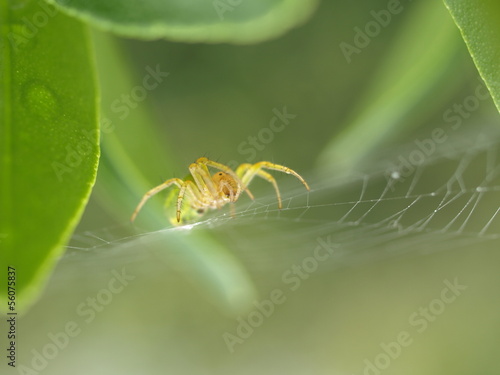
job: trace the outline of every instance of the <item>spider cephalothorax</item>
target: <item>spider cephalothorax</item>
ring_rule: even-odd
[[[301,181],[308,191],[309,187],[301,176],[290,168],[264,161],[253,164],[242,164],[234,171],[226,165],[201,157],[189,166],[190,175],[183,179],[177,178],[172,178],[152,189],[145,194],[131,217],[133,222],[139,211],[149,198],[172,185],[177,186],[174,195],[167,199],[167,206],[171,205],[174,197],[176,201],[175,221],[171,220],[173,224],[181,223],[182,204],[185,199],[189,200],[189,205],[191,212],[196,212],[198,216],[203,214],[208,209],[221,209],[225,204],[236,202],[243,190],[253,199],[252,195],[247,187],[255,176],[259,176],[272,184],[276,192],[278,203],[278,208],[282,208],[281,197],[276,181],[272,175],[262,169],[276,170],[293,175]],[[220,170],[211,176],[208,167]],[[187,215],[191,218],[194,215]]]
[[[227,173],[223,172],[217,172],[211,177],[216,186],[218,186],[221,192],[228,198],[232,201],[235,199],[231,199],[233,196],[233,192],[238,191],[238,183],[232,176]]]

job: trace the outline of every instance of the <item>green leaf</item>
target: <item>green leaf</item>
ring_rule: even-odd
[[[189,42],[210,42],[253,43],[281,35],[289,29],[307,20],[316,7],[318,0],[199,0],[94,0],[46,0],[61,7],[68,13],[99,27],[127,37],[150,39],[164,38]]]
[[[17,311],[23,311],[34,301],[48,277],[81,215],[95,180],[99,153],[95,77],[93,62],[87,29],[76,20],[60,13],[43,2],[19,0],[0,3],[1,36],[0,41],[0,179],[0,245],[0,269],[5,280],[7,265],[16,268]],[[6,283],[2,282],[0,292],[0,309],[6,309]]]
[[[497,0],[444,0],[444,2],[461,32],[469,51],[480,74],[490,91],[492,97],[498,110],[500,111],[500,2]]]

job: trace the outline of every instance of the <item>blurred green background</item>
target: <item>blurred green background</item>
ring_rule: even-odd
[[[94,32],[102,95],[102,154],[97,183],[84,217],[42,297],[20,321],[19,363],[32,368],[37,362],[45,374],[146,374],[499,374],[496,356],[499,340],[498,252],[500,224],[495,214],[499,203],[498,113],[490,99],[485,99],[462,117],[460,128],[451,130],[443,115],[472,96],[480,83],[478,74],[451,18],[440,1],[402,2],[402,8],[348,63],[339,45],[353,42],[357,27],[364,28],[389,2],[376,0],[355,3],[323,1],[309,22],[274,40],[252,45],[196,44],[118,39]],[[133,227],[127,220],[144,192],[168,178],[186,176],[188,165],[202,155],[227,164],[266,160],[285,165],[301,173],[313,188],[309,195],[293,177],[275,173],[287,209],[278,212],[272,187],[259,180],[250,186],[257,202],[241,197],[234,220],[226,207],[191,229],[171,229],[162,214],[162,195],[149,201]],[[447,128],[448,138],[407,179],[390,179],[402,157],[407,159],[416,146],[415,141],[429,138],[436,127]],[[249,151],[248,137],[259,137],[279,109],[296,116],[268,142]],[[170,73],[142,98],[126,104],[150,69]],[[451,302],[447,288],[456,281],[465,286]],[[67,322],[75,323],[79,332],[64,340]],[[267,318],[256,306],[268,306],[274,294],[276,300]],[[61,348],[52,351],[53,337],[60,337]],[[392,344],[407,333],[406,345]],[[116,274],[130,275],[121,284]],[[45,350],[46,363],[36,361]]]

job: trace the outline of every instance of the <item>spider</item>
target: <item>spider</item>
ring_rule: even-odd
[[[262,169],[266,169],[279,171],[296,176],[309,192],[310,188],[307,183],[298,173],[287,167],[266,161],[262,161],[254,164],[242,164],[234,171],[226,165],[201,157],[189,166],[190,175],[183,179],[177,178],[171,178],[150,190],[144,195],[131,217],[132,223],[148,199],[163,190],[173,185],[177,187],[170,194],[165,203],[167,209],[175,208],[175,213],[170,214],[170,222],[174,225],[181,225],[181,214],[183,222],[192,221],[205,213],[209,209],[219,209],[228,203],[235,203],[244,190],[251,199],[255,199],[247,187],[255,176],[262,178],[272,184],[276,192],[278,203],[278,209],[283,208],[279,189],[276,181],[272,175]],[[209,166],[219,171],[212,175],[209,171]],[[189,208],[183,208],[183,201],[189,202]]]

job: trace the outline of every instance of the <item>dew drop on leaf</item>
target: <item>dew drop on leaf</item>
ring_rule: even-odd
[[[26,108],[33,114],[47,120],[53,119],[59,111],[59,104],[54,91],[44,84],[39,82],[31,82],[26,85],[23,94],[23,101]]]

